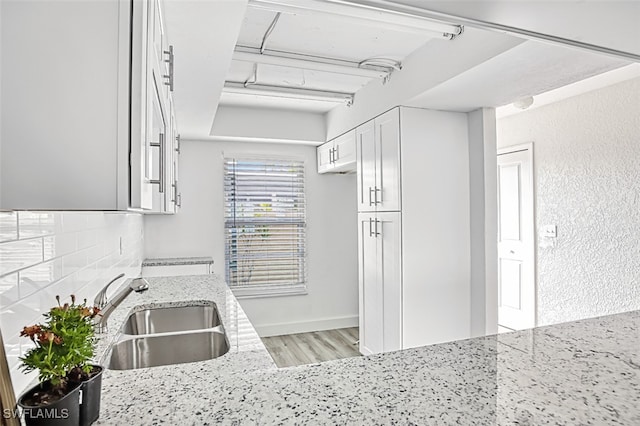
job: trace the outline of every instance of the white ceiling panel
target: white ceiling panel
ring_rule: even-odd
[[[372,21],[360,20],[344,16],[302,12],[298,14],[282,14],[267,41],[266,48],[270,50],[280,50],[339,59],[360,61],[368,58],[379,57],[400,60],[431,39],[423,33],[419,35],[382,28]],[[263,38],[276,13],[248,7],[246,18],[238,40],[239,46],[260,47]]]

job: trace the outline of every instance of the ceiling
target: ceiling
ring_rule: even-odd
[[[219,105],[240,111],[245,107],[256,111],[262,109],[286,114],[291,111],[315,114],[322,120],[329,115],[338,123],[337,115],[350,113],[344,99],[320,100],[314,90],[339,94],[357,93],[354,106],[364,98],[368,103],[401,86],[404,92],[389,97],[396,104],[438,109],[468,111],[480,107],[505,105],[523,96],[534,95],[626,65],[627,61],[583,50],[517,38],[512,35],[469,27],[451,42],[436,32],[389,23],[377,16],[367,20],[353,13],[343,14],[295,6],[335,3],[316,0],[295,1],[291,0],[164,0],[168,36],[176,51],[175,105],[179,131],[185,139],[204,138],[217,135],[211,129]],[[284,87],[311,94],[309,99],[294,99],[284,96],[268,96],[258,91],[244,93],[258,85]],[[492,38],[504,37],[503,48],[481,42],[483,33],[493,33]],[[273,56],[285,56],[284,62],[293,60],[298,65],[270,63],[262,63]],[[359,63],[369,58],[385,58],[388,62],[371,66]],[[465,43],[475,48],[462,58],[456,55]],[[376,0],[350,0],[337,3],[381,3]],[[408,65],[400,71],[391,68],[393,60]],[[410,63],[420,67],[409,72]],[[519,40],[516,44],[508,42],[507,38]],[[588,35],[589,26],[580,29]],[[414,80],[423,75],[420,85]],[[436,71],[437,79],[429,76]],[[226,86],[236,84],[235,90]],[[463,58],[466,66],[459,66]],[[241,128],[234,135],[241,136]],[[299,66],[306,61],[310,66]]]
[[[580,50],[532,41],[527,41],[478,65],[407,101],[408,106],[467,112],[482,107],[497,107],[509,104],[520,98],[537,95],[629,64],[628,61]]]
[[[303,110],[323,113],[344,102],[339,100],[301,100],[281,96],[275,99],[271,92],[268,96],[254,91],[243,93],[243,88],[250,89],[256,85],[334,92],[352,95],[373,80],[382,80],[394,71],[391,65],[400,65],[405,58],[418,48],[428,42],[445,43],[449,41],[436,31],[419,30],[413,27],[394,25],[381,25],[379,21],[343,15],[341,9],[334,13],[326,12],[320,3],[311,10],[297,7],[295,2],[285,1],[288,6],[283,8],[278,2],[250,0],[238,38],[232,62],[226,77],[227,84],[220,101],[221,105],[260,107]],[[265,56],[269,59],[273,56],[293,56],[301,60],[297,65],[264,62]],[[340,64],[350,69],[343,72],[339,69],[314,69],[315,61]],[[377,75],[358,75],[361,70],[377,71]],[[249,52],[254,54],[247,59],[237,52]],[[374,60],[377,65],[361,64],[367,60]],[[230,83],[236,85],[229,89]]]

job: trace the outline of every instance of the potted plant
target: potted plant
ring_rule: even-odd
[[[99,308],[86,306],[86,300],[81,304],[75,304],[75,296],[71,295],[71,304],[61,305],[59,296],[55,296],[59,304],[44,314],[45,323],[24,327],[20,335],[29,337],[36,345],[21,358],[23,371],[28,372],[38,370],[40,383],[19,397],[18,405],[23,409],[26,425],[89,425],[99,417],[99,408],[102,367],[88,363],[95,356],[95,343],[93,327],[93,319],[99,312]]]

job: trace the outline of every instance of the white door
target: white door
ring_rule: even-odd
[[[378,240],[375,234],[375,213],[359,213],[358,220],[359,284],[359,318],[360,352],[365,355],[383,352],[383,306],[384,290],[378,272],[379,267],[377,255]]]
[[[374,188],[373,196],[377,211],[398,211],[401,209],[400,204],[400,124],[399,109],[396,108],[380,116],[375,119],[375,142],[376,158],[377,162],[376,167],[376,181]]]
[[[377,214],[374,226],[374,233],[377,240],[377,249],[378,279],[381,283],[383,295],[383,304],[382,308],[383,314],[383,348],[384,352],[394,351],[402,349],[402,284],[401,261],[401,212],[386,212]]]
[[[333,141],[329,141],[317,147],[317,169],[318,173],[324,173],[333,168],[331,153],[334,145]]]
[[[376,181],[376,158],[374,128],[374,122],[372,120],[356,128],[357,177],[358,207],[358,211],[366,211],[373,212],[376,208],[374,201]]]
[[[356,131],[355,129],[335,139],[334,144],[334,165],[335,171],[342,171],[351,168],[353,163],[356,161]]]
[[[497,157],[498,170],[498,287],[498,325],[514,330],[535,327],[535,306],[536,298],[534,268],[534,221],[532,159],[532,145],[527,145],[500,150]]]

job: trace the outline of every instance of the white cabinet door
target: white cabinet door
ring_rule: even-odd
[[[401,212],[385,212],[377,213],[376,222],[374,226],[374,231],[377,242],[377,250],[378,280],[382,282],[383,300],[383,351],[388,352],[402,349],[402,297],[401,248]]]
[[[342,135],[334,140],[334,151],[333,156],[334,172],[341,172],[354,171],[356,162],[356,130],[354,129]]]
[[[329,172],[333,168],[332,155],[333,145],[333,141],[329,141],[317,147],[317,170],[320,174]]]
[[[161,96],[158,87],[152,79],[149,90],[151,95],[150,102],[148,106],[147,131],[147,137],[150,142],[150,146],[149,155],[147,163],[147,175],[150,182],[154,184],[153,193],[153,202],[152,207],[154,212],[164,212],[167,206],[167,194],[170,190],[167,186],[167,144],[172,143],[168,140],[166,118],[162,106]]]
[[[398,211],[401,209],[400,196],[401,191],[400,182],[400,126],[399,109],[396,108],[378,117],[374,121],[375,125],[376,179],[375,189],[373,195],[377,211]]]
[[[375,211],[375,206],[373,200],[376,182],[376,152],[375,150],[374,121],[372,120],[360,126],[356,130],[356,145],[357,167],[357,183],[358,211],[365,212],[371,212]]]
[[[381,280],[379,280],[377,256],[378,248],[378,240],[375,235],[375,214],[360,213],[358,217],[359,257],[359,318],[360,352],[365,355],[382,352],[384,348],[383,343],[383,301],[384,293]]]
[[[401,262],[401,225],[400,212],[387,212],[383,213],[360,213],[358,217],[359,229],[359,279],[360,301],[360,350],[364,355],[398,350],[402,349],[402,285]]]

